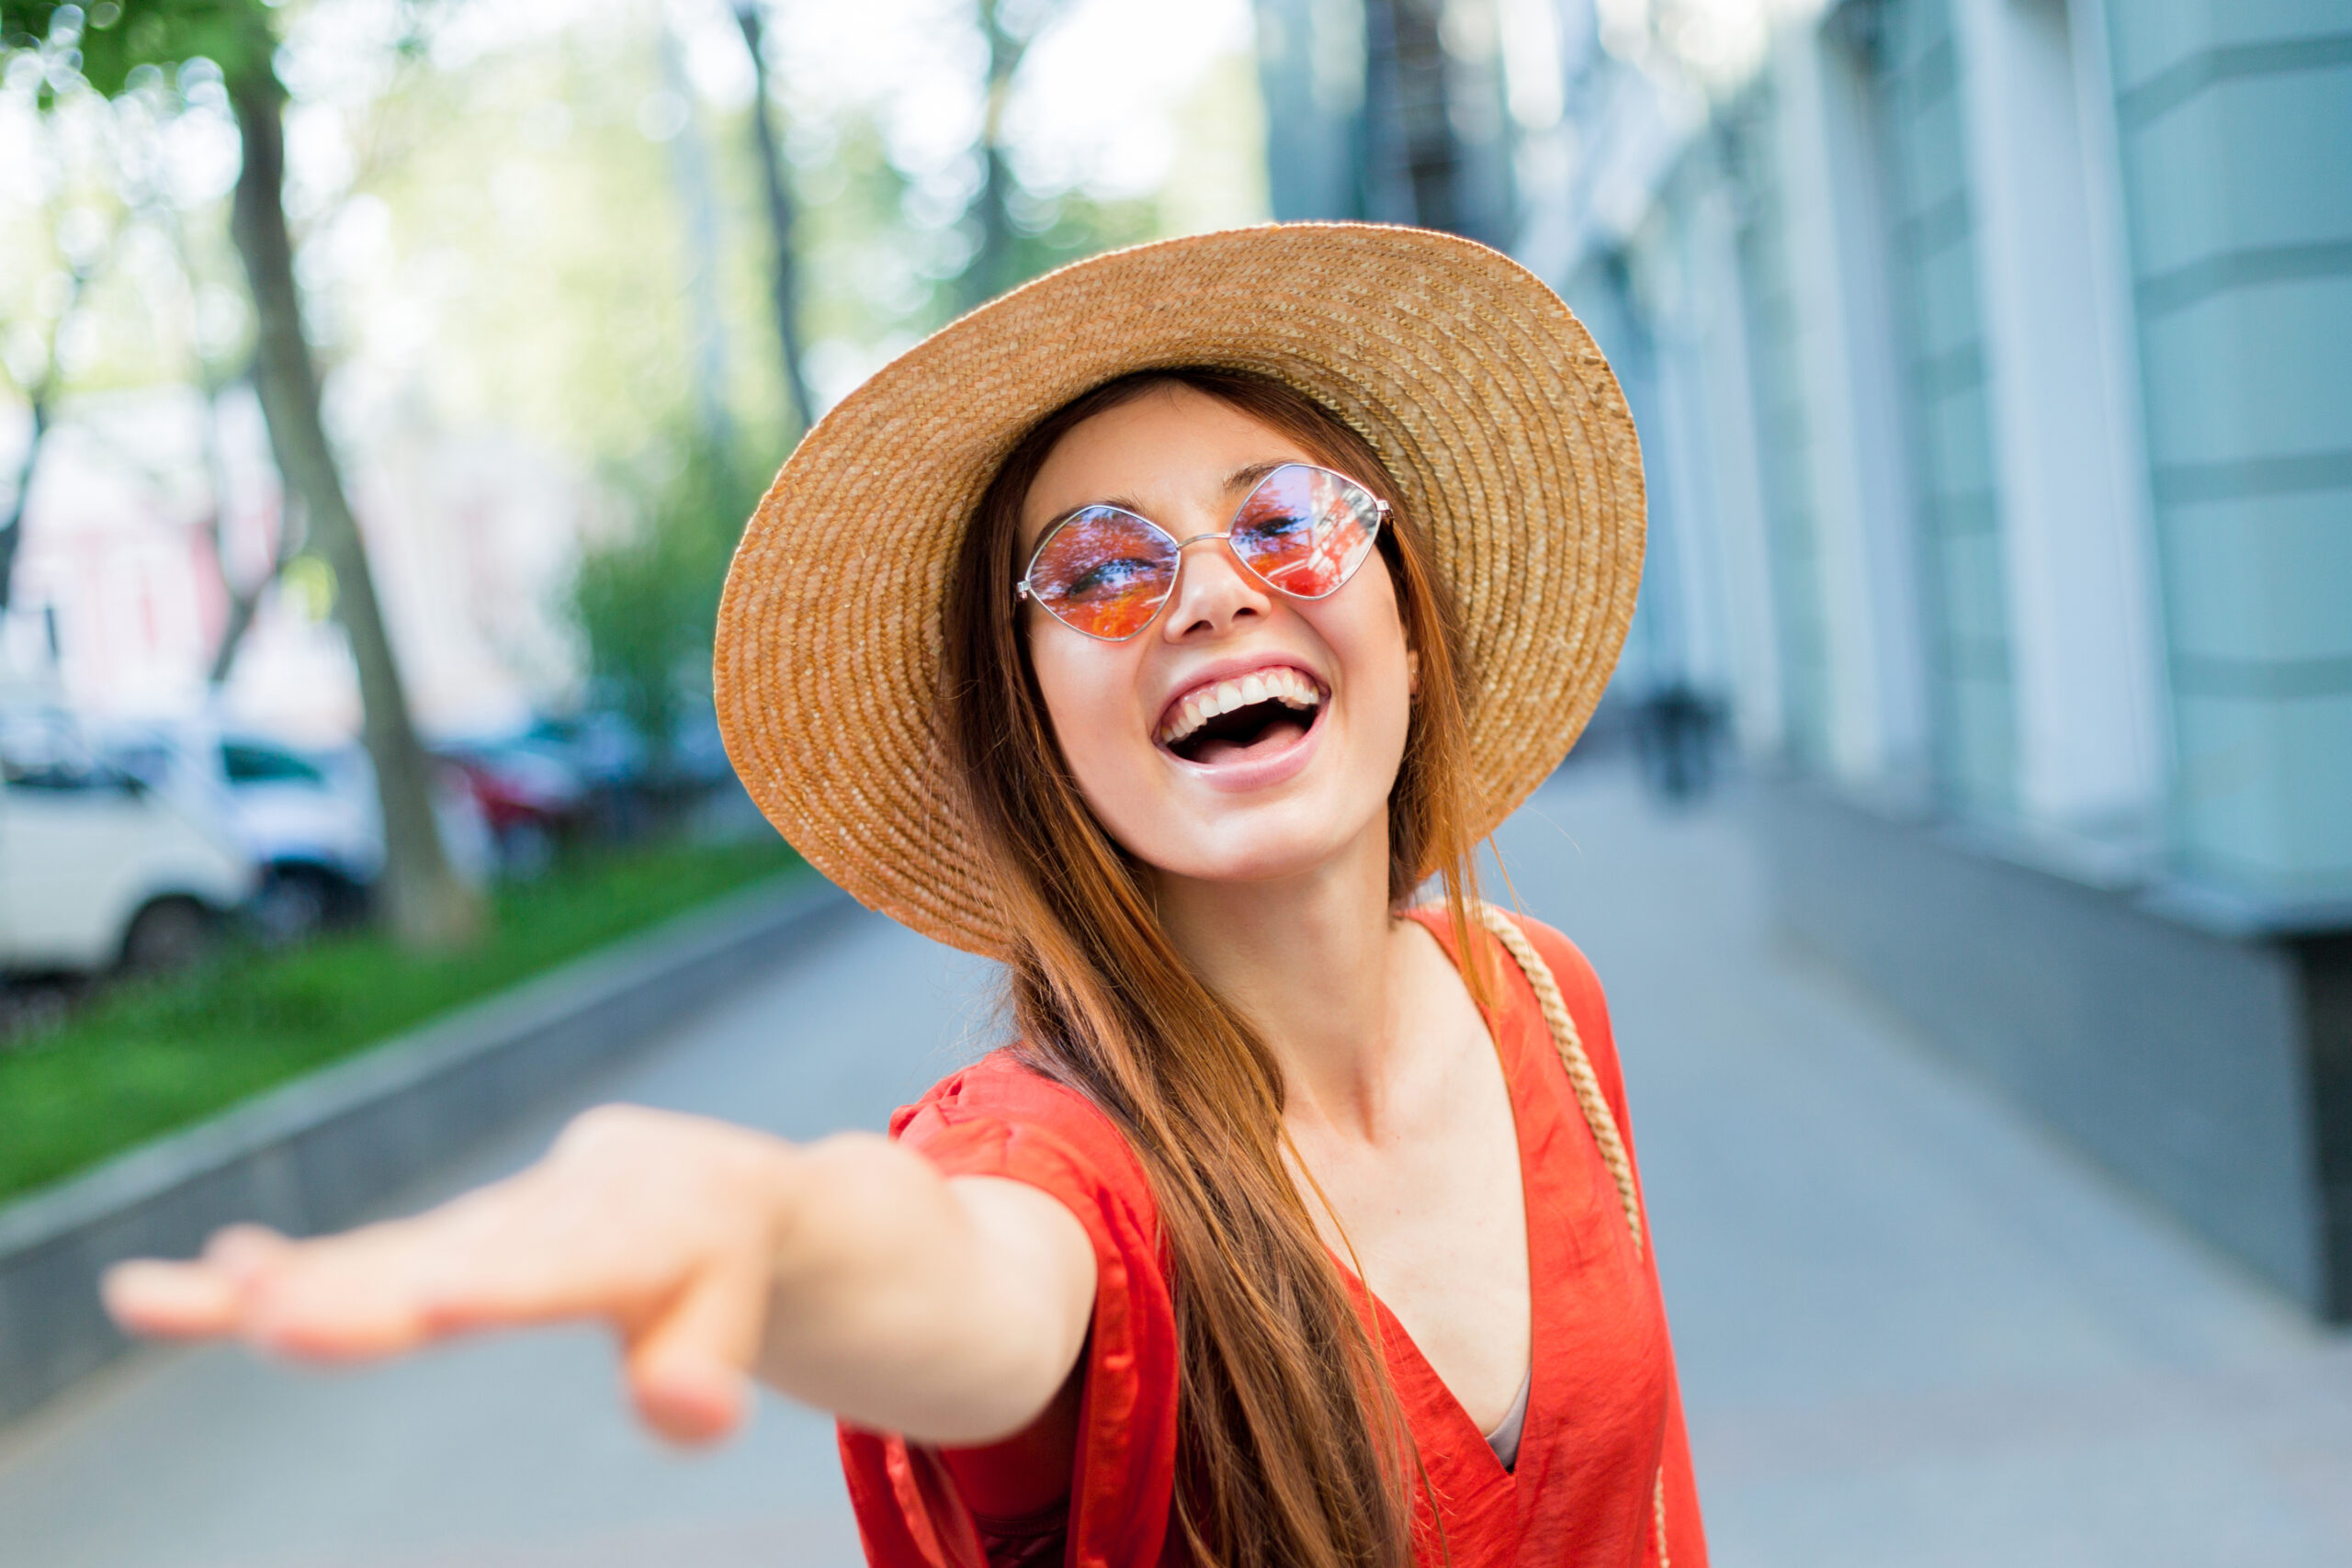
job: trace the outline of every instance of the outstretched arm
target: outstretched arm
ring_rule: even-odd
[[[313,1360],[372,1359],[480,1329],[585,1320],[607,1323],[622,1344],[632,1397],[648,1425],[681,1442],[712,1441],[736,1428],[747,1411],[751,1376],[855,1423],[938,1444],[973,1445],[1019,1430],[1043,1411],[1077,1365],[1096,1290],[1093,1250],[1079,1221],[1047,1194],[1005,1179],[944,1178],[918,1155],[869,1134],[843,1134],[803,1146],[707,1119],[610,1106],[575,1119],[538,1165],[424,1214],[305,1243],[247,1226],[220,1233],[195,1262],[119,1265],[105,1280],[107,1305],[130,1331],[169,1337],[239,1337],[266,1350]]]

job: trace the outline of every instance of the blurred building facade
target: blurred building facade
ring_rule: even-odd
[[[1259,66],[1267,107],[1269,195],[1277,218],[1354,219],[1448,229],[1504,249],[1513,242],[1515,212],[1500,7],[1495,0],[1259,0]]]
[[[0,609],[0,705],[60,705],[105,719],[179,717],[201,711],[256,732],[322,746],[349,738],[360,720],[347,644],[332,619],[334,577],[313,557],[275,579],[282,496],[257,403],[242,385],[210,407],[194,389],[171,388],[84,396],[42,445],[11,603]],[[561,602],[582,532],[605,523],[599,499],[577,467],[509,432],[440,430],[408,399],[345,382],[372,437],[347,474],[414,709],[427,731],[441,737],[501,731],[576,682],[577,656]],[[231,585],[267,583],[225,679],[210,676],[229,617]],[[0,450],[16,434],[0,419]]]
[[[2040,1116],[2316,1310],[2352,1317],[2352,17],[2337,0],[1849,0],[1782,12],[1744,69],[1701,68],[1673,35],[1684,7],[1547,0],[1560,124],[1498,123],[1491,151],[1452,121],[1457,169],[1488,160],[1510,178],[1494,206],[1385,207],[1399,125],[1429,118],[1406,81],[1476,92],[1477,60],[1384,87],[1380,41],[1409,10],[1444,48],[1509,32],[1448,22],[1504,0],[1261,0],[1277,213],[1385,217],[1497,234],[1566,294],[1611,356],[1641,428],[1651,488],[1652,563],[1623,683],[1714,695],[1765,782],[1750,794],[1788,923]],[[1517,81],[1536,67],[1500,46],[1485,79]],[[1354,98],[1340,62],[1362,62]]]

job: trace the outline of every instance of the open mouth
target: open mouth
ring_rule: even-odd
[[[1298,670],[1279,665],[1230,680],[1213,682],[1188,692],[1170,708],[1155,739],[1176,756],[1195,763],[1221,763],[1274,751],[1302,738],[1312,727],[1327,695],[1318,683]]]

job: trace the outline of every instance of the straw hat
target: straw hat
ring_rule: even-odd
[[[1098,384],[1140,369],[1199,365],[1258,372],[1307,393],[1361,433],[1385,460],[1455,594],[1464,623],[1472,751],[1485,830],[1500,822],[1559,763],[1588,719],[1616,661],[1634,604],[1644,541],[1644,488],[1636,436],[1618,384],[1588,333],[1549,288],[1509,258],[1470,241],[1428,231],[1356,224],[1294,224],[1242,230],[1146,244],[1070,265],[971,312],[895,359],[831,411],[794,451],[751,521],[734,558],[718,618],[714,677],[719,721],[731,761],[769,819],[810,862],[862,901],[926,935],[992,957],[1010,946],[978,846],[951,773],[940,696],[941,604],[962,533],[1001,461],[1040,419]]]

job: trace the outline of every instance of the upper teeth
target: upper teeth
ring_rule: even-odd
[[[1231,680],[1217,682],[1185,694],[1162,727],[1157,739],[1163,745],[1182,741],[1216,716],[1272,699],[1295,709],[1313,709],[1323,698],[1317,683],[1301,671],[1286,667],[1271,667]]]

